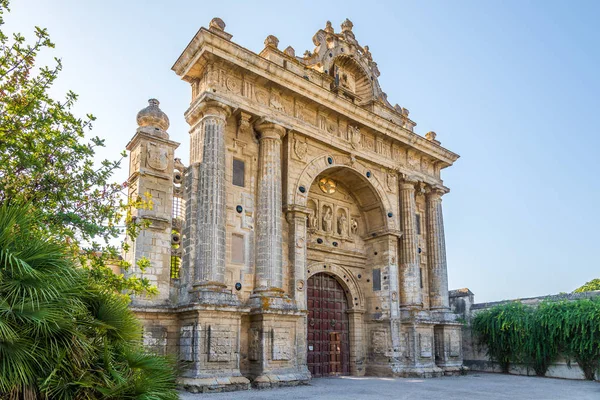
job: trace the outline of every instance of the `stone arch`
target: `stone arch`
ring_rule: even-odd
[[[292,197],[294,206],[306,207],[310,188],[315,178],[328,169],[341,168],[347,169],[356,173],[367,186],[371,189],[371,193],[376,199],[380,206],[381,217],[384,224],[384,229],[388,230],[396,230],[396,220],[393,216],[395,210],[388,198],[384,187],[372,170],[354,159],[353,157],[341,155],[336,156],[328,155],[325,155],[314,158],[310,163],[308,163],[299,176],[293,189],[294,193]],[[392,217],[388,216],[390,212]]]
[[[325,273],[333,276],[344,289],[346,292],[349,310],[363,310],[365,307],[365,300],[364,295],[361,290],[357,279],[349,270],[339,265],[320,262],[312,262],[307,269],[307,280],[312,276],[319,273]]]

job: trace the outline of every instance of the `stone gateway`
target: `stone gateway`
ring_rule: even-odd
[[[462,367],[461,325],[449,308],[446,256],[441,197],[448,192],[439,174],[459,157],[441,146],[434,132],[417,135],[407,109],[389,103],[378,82],[379,70],[367,46],[360,46],[347,19],[336,33],[330,22],[313,36],[314,50],[298,57],[291,46],[280,51],[277,37],[267,36],[265,47],[258,55],[232,42],[223,21],[216,18],[198,32],[173,66],[173,71],[191,86],[191,103],[184,115],[190,127],[190,163],[186,168],[174,154],[178,145],[168,135],[169,120],[154,99],[137,116],[139,128],[127,147],[131,154],[129,188],[131,198],[151,193],[154,208],[135,212],[150,224],[132,244],[125,257],[132,262],[147,256],[152,264],[148,269],[129,271],[158,285],[159,296],[133,298],[132,307],[144,323],[144,343],[159,353],[176,354],[182,364],[181,385],[192,391],[213,391],[300,384],[314,377],[334,375],[360,375],[429,377],[455,373]]]

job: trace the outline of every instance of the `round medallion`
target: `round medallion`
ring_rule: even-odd
[[[242,286],[240,282],[238,282],[235,284],[235,288],[237,291],[241,290]]]
[[[244,208],[240,205],[237,205],[236,208],[237,213],[242,213],[243,209]]]
[[[306,188],[303,186],[301,186],[300,185],[299,190],[301,193],[305,193],[306,192]]]
[[[321,178],[319,181],[319,187],[323,192],[327,194],[331,194],[335,193],[337,184],[332,179],[328,178]]]

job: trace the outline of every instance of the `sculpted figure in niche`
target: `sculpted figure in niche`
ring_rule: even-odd
[[[332,232],[332,213],[331,208],[327,207],[326,208],[325,214],[323,217],[323,230],[326,232]]]
[[[348,230],[348,224],[346,216],[343,213],[338,219],[338,234],[342,235],[346,235]]]
[[[310,218],[310,226],[308,226],[312,229],[318,229],[318,218],[316,214],[316,212],[313,212],[309,218]]]
[[[356,219],[352,218],[351,221],[350,225],[351,233],[356,236],[358,228],[358,223]]]

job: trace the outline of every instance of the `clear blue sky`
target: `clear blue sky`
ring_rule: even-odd
[[[434,129],[443,145],[462,156],[453,167],[443,171],[444,181],[452,190],[444,202],[450,288],[470,287],[479,302],[570,291],[600,274],[598,258],[600,173],[598,115],[600,111],[600,2],[596,1],[347,1],[342,2],[226,1],[122,1],[13,0],[6,30],[16,30],[31,38],[33,25],[47,27],[58,47],[53,54],[63,58],[64,70],[54,92],[58,95],[70,89],[81,95],[77,113],[93,112],[98,118],[93,133],[105,138],[110,149],[101,155],[115,158],[135,132],[135,116],[150,97],[157,97],[171,120],[170,137],[182,143],[178,153],[186,163],[188,156],[188,135],[183,113],[189,104],[190,89],[169,69],[198,29],[217,15],[225,21],[234,41],[258,53],[267,35],[274,34],[280,39],[280,49],[292,44],[298,55],[313,48],[311,37],[329,19],[337,29],[346,16],[352,20],[358,42],[368,45],[381,73],[380,82],[390,101],[409,109],[419,135]],[[126,170],[117,177],[124,181]]]

